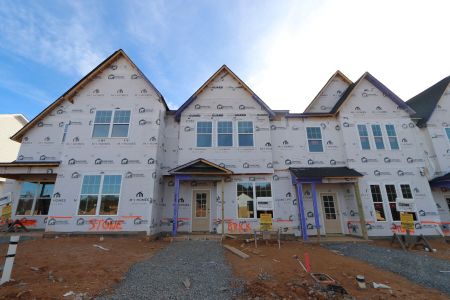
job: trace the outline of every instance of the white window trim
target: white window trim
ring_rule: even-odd
[[[223,149],[235,148],[237,143],[235,133],[238,130],[235,130],[236,126],[235,122],[232,121],[234,120],[224,119],[222,120],[218,120],[216,123],[216,130],[215,132],[217,136],[215,140],[216,142],[215,146],[218,148],[225,148]],[[232,145],[230,146],[219,146],[219,136],[218,127],[219,129],[218,123],[221,122],[231,122],[232,124],[232,134],[231,132],[232,138]]]
[[[373,142],[373,138],[371,137],[371,133],[369,129],[369,128],[371,125],[372,124],[357,123],[356,126],[356,133],[358,137],[358,141],[359,147],[361,151],[367,151],[376,150],[376,148],[374,148],[372,142]],[[362,125],[366,127],[366,130],[368,134],[367,138],[368,138],[369,145],[370,149],[364,149],[362,148],[361,139],[360,139],[361,137],[359,133],[358,125]]]
[[[43,216],[48,216],[48,212],[47,215],[39,215],[35,214],[35,211],[37,200],[40,198],[38,194],[39,191],[38,186],[42,184],[51,184],[52,182],[36,182],[37,186],[35,192],[35,194],[33,198],[33,202],[31,210],[32,213],[28,215],[25,215],[17,214],[17,209],[21,198],[20,195],[21,191],[20,189],[19,195],[18,202],[17,200],[17,205],[15,208],[15,216],[21,216],[25,217],[36,216],[40,217]],[[50,206],[53,196],[54,195],[50,195]],[[55,182],[53,182],[53,184],[55,187]],[[28,198],[26,199],[30,199],[32,198]],[[50,211],[50,207],[49,205],[49,209]],[[33,183],[35,182],[30,182]]]
[[[208,148],[213,148],[215,144],[214,134],[215,126],[214,122],[209,120],[198,120],[197,122],[196,120],[195,131],[195,148],[205,149]],[[199,133],[198,133],[198,123],[201,122],[210,122],[211,124],[211,146],[198,146],[197,142]],[[200,133],[200,134],[207,135],[204,133]]]
[[[414,212],[416,216],[416,221],[414,222],[419,222],[421,221],[421,217],[417,210],[417,205],[416,200],[414,196],[414,190],[411,184],[412,183],[400,182],[397,184],[400,192],[401,193],[397,195],[400,196],[403,198],[403,194],[401,189],[401,185],[408,185],[410,189],[412,198],[406,198],[413,201],[414,201],[415,206],[416,210]],[[400,222],[399,220],[398,222]]]
[[[375,222],[378,222],[385,223],[389,222],[388,214],[386,213],[388,208],[390,213],[390,207],[385,208],[388,203],[386,192],[385,190],[384,183],[380,183],[368,182],[368,187],[370,195],[370,199],[372,207],[374,212],[374,216]],[[372,196],[371,185],[378,185],[379,187],[382,199],[382,203],[385,216],[385,221],[381,221],[377,220],[376,214],[375,203]],[[391,219],[392,221],[392,216]]]
[[[324,153],[325,151],[324,142],[323,144],[324,137],[323,135],[321,126],[306,126],[305,129],[305,131],[307,143],[308,152],[311,153]],[[321,136],[322,147],[322,151],[310,151],[309,144],[308,132],[307,128],[319,128]],[[310,139],[313,140],[319,140],[317,139]]]
[[[192,213],[192,218],[201,219],[203,220],[208,218],[208,204],[207,206],[207,213],[205,217],[198,217],[194,214],[196,202],[194,205],[194,201],[196,201],[196,199],[194,199],[194,194],[198,192],[208,192],[209,194],[209,216],[211,219],[211,200],[212,190],[210,189],[197,189],[193,188],[191,198],[192,196],[191,202],[192,208],[193,206]],[[192,230],[192,222],[191,224],[191,232]],[[208,203],[208,201],[206,202]]]
[[[105,109],[99,109],[95,111],[93,123],[92,121],[91,139],[127,139],[130,137],[130,133],[132,126],[131,127],[132,121],[132,110],[130,109],[111,109],[113,110]],[[109,123],[109,127],[108,136],[106,137],[93,137],[95,125],[98,124],[108,124],[106,123],[95,123],[95,116],[97,112],[98,111],[112,111],[112,114],[111,119]],[[128,129],[128,133],[126,137],[113,137],[111,136],[112,132],[112,129],[114,124],[122,125],[127,124],[129,125]],[[129,123],[114,123],[114,116],[116,111],[130,111],[130,119]]]
[[[236,129],[237,139],[236,137],[237,147],[240,148],[249,149],[254,148],[256,147],[255,132],[255,123],[253,120],[249,121],[243,120],[239,120],[241,121],[237,121],[236,125]],[[243,146],[239,145],[239,135],[242,134],[250,134],[248,133],[239,133],[239,122],[251,122],[252,124],[252,129],[253,145],[251,146]]]
[[[82,177],[81,183],[78,195],[78,204],[76,207],[76,216],[83,217],[115,217],[120,215],[120,204],[122,196],[122,191],[124,178],[124,174],[120,174],[116,173],[112,174],[87,173],[86,173]],[[101,204],[101,200],[104,177],[105,176],[118,176],[120,175],[121,176],[121,180],[119,198],[118,205],[117,214],[113,215],[109,214],[110,215],[100,214],[99,215]],[[84,215],[86,214],[80,215],[79,212],[79,207],[81,204],[81,199],[84,177],[86,176],[101,176],[99,189],[99,193],[97,195],[97,201],[96,214],[92,215]]]
[[[383,126],[384,129],[386,134],[387,143],[389,146],[389,150],[394,151],[400,151],[401,149],[399,140],[398,136],[398,132],[396,127],[395,124],[391,123],[385,123]],[[389,138],[388,132],[386,126],[388,125],[392,125],[394,128],[396,134],[396,138],[398,146],[398,149],[392,149]]]
[[[371,133],[374,148],[373,149],[377,151],[381,151],[390,150],[385,146],[387,145],[386,141],[386,137],[387,135],[385,131],[384,131],[383,132],[383,124],[379,123],[371,123],[370,125],[369,123],[370,129],[370,135]],[[380,126],[381,136],[383,143],[384,148],[382,149],[378,149],[376,145],[375,137],[372,126],[375,125]],[[385,127],[384,129],[385,130]]]
[[[239,207],[240,206],[236,205],[236,219],[241,220],[257,220],[257,206],[256,187],[256,183],[270,183],[271,187],[272,201],[274,201],[273,199],[274,195],[273,186],[273,182],[270,180],[262,181],[264,180],[259,180],[257,181],[248,181],[236,182],[235,189],[236,204],[238,204],[237,201],[237,185],[240,184],[247,183],[251,183],[253,186],[253,199],[254,217],[252,218],[240,218],[239,215]],[[275,209],[275,205],[274,204],[274,208],[272,211],[272,218],[274,215]]]

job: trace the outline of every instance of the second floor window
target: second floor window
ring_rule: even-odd
[[[233,129],[232,122],[230,121],[219,121],[217,124],[217,145],[220,147],[229,147],[233,146]]]
[[[389,142],[391,150],[398,150],[399,148],[399,146],[395,129],[394,125],[386,125],[386,130],[388,137]]]
[[[372,131],[376,148],[376,149],[380,150],[385,149],[382,133],[380,125],[371,125],[372,129]]]
[[[450,143],[450,127],[446,128],[445,129],[446,135]]]
[[[321,131],[320,127],[307,127],[307,135],[309,151],[312,152],[323,152],[323,145],[322,140]]]
[[[197,122],[197,147],[211,147],[212,145],[212,122]]]
[[[96,111],[96,114],[94,122],[94,127],[92,137],[96,138],[109,137],[127,137],[129,128],[130,118],[130,110],[115,110],[113,118],[113,111]]]
[[[245,147],[247,146],[252,147],[254,146],[253,133],[253,122],[249,121],[239,121],[238,124],[238,142],[240,147],[244,146]]]
[[[359,125],[357,126],[360,139],[361,147],[364,150],[370,150],[370,144],[369,137],[366,125]]]

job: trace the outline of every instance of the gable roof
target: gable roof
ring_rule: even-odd
[[[407,104],[413,108],[416,113],[411,117],[419,119],[417,125],[422,125],[426,123],[429,119],[442,96],[450,82],[450,75],[420,93],[407,101]]]
[[[368,72],[365,72],[356,82],[350,85],[347,89],[342,95],[330,112],[330,113],[335,114],[339,111],[342,106],[349,97],[351,93],[358,85],[364,78],[371,83],[385,95],[388,97],[401,108],[410,114],[414,114],[416,112],[412,108],[408,106],[405,102],[378,80]]]
[[[307,179],[334,178],[349,177],[347,178],[363,177],[364,175],[360,173],[353,169],[346,167],[312,167],[310,168],[289,168],[292,174],[298,179],[302,179],[307,178]]]
[[[234,73],[225,65],[224,65],[218,69],[196,92],[176,111],[175,118],[178,122],[180,120],[181,114],[197,97],[222,71],[226,71],[236,80],[242,85],[245,90],[251,94],[252,98],[268,112],[270,118],[273,118],[275,115],[274,111],[265,103]]]
[[[233,172],[226,168],[222,167],[207,160],[202,158],[197,159],[192,161],[185,164],[179,166],[168,171],[171,174],[213,174],[218,175],[233,174]]]
[[[162,95],[150,81],[142,72],[132,61],[121,48],[113,53],[68,90],[47,107],[27,124],[11,137],[12,140],[19,142],[24,135],[28,130],[32,128],[58,106],[66,100],[67,100],[73,103],[73,96],[82,88],[112,63],[122,56],[130,63],[132,67],[136,69],[145,81],[153,88],[156,93],[161,99],[166,109],[169,110],[164,98]]]
[[[337,70],[329,79],[327,82],[318,93],[310,103],[306,109],[305,108],[304,113],[309,113],[308,111],[315,102],[318,101],[318,100],[324,91],[331,83],[333,79],[337,77],[341,77],[344,81],[350,85],[353,83],[352,81],[339,70]]]

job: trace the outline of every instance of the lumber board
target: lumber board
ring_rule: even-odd
[[[223,247],[227,249],[233,253],[239,256],[244,259],[246,259],[250,257],[250,256],[243,252],[239,250],[234,247],[227,245],[223,245]]]

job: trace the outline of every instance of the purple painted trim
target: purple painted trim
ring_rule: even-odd
[[[268,113],[271,120],[274,116],[275,118],[275,112],[271,109],[269,107],[266,103],[255,94],[252,94],[252,98],[268,112]]]
[[[312,192],[313,206],[314,210],[315,224],[316,228],[320,229],[321,228],[319,218],[318,208],[316,190],[316,183],[314,182],[312,183],[311,184]]]
[[[196,95],[192,95],[184,104],[183,102],[182,106],[176,111],[175,116],[175,120],[178,121],[180,120],[181,114],[184,110],[198,97]]]
[[[174,205],[173,221],[172,236],[176,236],[177,232],[178,224],[178,214],[179,200],[179,196],[180,180],[178,176],[175,176],[175,187],[174,202],[173,207]]]
[[[322,178],[297,178],[296,181],[298,183],[322,183]]]
[[[297,184],[298,203],[299,215],[300,223],[302,234],[303,240],[306,241],[308,240],[307,227],[306,222],[304,209],[303,198],[302,186],[301,184]]]
[[[366,79],[392,100],[393,101],[401,108],[408,112],[411,115],[417,113],[400,98],[383,84],[369,73],[366,73],[365,79]]]

